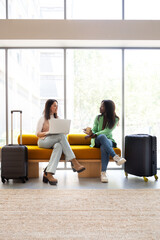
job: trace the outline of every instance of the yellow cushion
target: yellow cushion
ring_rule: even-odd
[[[30,134],[23,134],[22,137],[22,144],[27,145],[37,145],[38,137],[36,135]],[[20,136],[18,136],[18,144],[20,144]]]
[[[76,156],[77,159],[101,159],[101,155],[100,148],[93,148],[87,145],[71,145],[71,147],[73,151]],[[113,148],[116,153],[116,154],[121,155],[121,150],[118,148]]]
[[[50,155],[51,155],[53,149],[50,149],[40,148],[37,146],[31,145],[27,145],[28,151],[28,159],[50,159]]]
[[[67,138],[69,143],[72,145],[90,145],[91,138],[90,140],[90,137],[89,139],[85,139],[86,134],[68,134]],[[23,134],[22,137],[22,144],[27,145],[37,145],[38,137],[36,135],[30,134]],[[18,136],[18,145],[20,142],[20,136]]]
[[[72,145],[71,147],[76,156],[77,159],[99,159],[101,158],[100,149],[98,148],[92,148],[87,145],[83,145],[75,146],[77,145]],[[28,159],[47,159],[49,160],[51,154],[53,149],[38,148],[40,147],[37,146],[29,145],[27,146],[28,150]],[[121,155],[121,150],[118,148],[114,148],[116,154]]]
[[[86,134],[68,134],[67,138],[69,143],[71,144],[69,145],[90,145],[91,141],[91,138],[85,139]]]
[[[67,137],[72,149],[75,154],[77,159],[100,159],[101,157],[100,149],[98,148],[92,148],[88,145],[90,145],[90,139],[85,139],[85,134],[69,134]],[[22,143],[25,145],[27,145],[28,151],[28,159],[47,159],[49,160],[53,149],[51,149],[39,148],[37,145],[38,138],[36,135],[30,134],[23,134],[22,137]],[[121,150],[118,148],[114,148],[114,150],[120,157],[121,155]],[[18,136],[18,143],[20,143],[20,136]]]

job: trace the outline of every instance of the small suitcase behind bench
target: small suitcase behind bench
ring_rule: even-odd
[[[16,111],[11,111],[11,144],[7,145],[2,148],[2,152],[1,171],[1,179],[3,183],[4,183],[10,179],[21,179],[24,184],[28,178],[28,150],[26,146],[22,145],[22,111],[14,110]],[[20,112],[20,144],[14,144],[13,146],[13,112]]]
[[[158,179],[157,175],[157,140],[155,136],[153,136],[146,134],[135,134],[133,135],[129,135],[125,137],[125,158],[127,161],[125,164],[125,173],[127,177],[129,173],[138,176],[143,176],[144,180],[147,182],[149,180],[145,177],[153,176],[153,174],[156,180]]]

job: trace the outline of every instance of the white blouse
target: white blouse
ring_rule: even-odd
[[[39,120],[37,124],[36,133],[35,131],[36,137],[38,133],[41,132],[42,132],[43,126],[45,121],[45,117],[43,115]],[[50,118],[54,118],[53,114],[52,116],[51,114]],[[59,118],[58,116],[57,118]]]
[[[35,131],[36,137],[38,133],[42,131],[44,122],[45,122],[45,118],[43,115],[39,120],[37,124],[36,133]]]

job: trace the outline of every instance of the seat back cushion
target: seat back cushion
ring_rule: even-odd
[[[91,141],[91,138],[85,139],[86,134],[68,134],[67,138],[70,145],[90,145]]]
[[[27,145],[37,145],[38,137],[36,135],[32,134],[23,134],[22,137],[22,144]],[[20,144],[20,134],[18,137],[18,144]]]
[[[90,138],[86,139],[85,138],[86,135],[84,134],[68,134],[67,138],[70,145],[90,145],[91,140]],[[27,145],[37,145],[38,137],[36,135],[32,134],[23,134],[22,137],[22,144]],[[18,144],[20,144],[20,134],[18,137]]]

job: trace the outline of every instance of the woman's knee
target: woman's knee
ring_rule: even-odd
[[[38,147],[43,148],[51,148],[52,146],[52,144],[47,141],[46,143],[45,139],[39,139],[38,142]]]
[[[109,139],[108,139],[106,135],[102,134],[97,137],[98,138],[99,136],[99,140],[101,144],[102,145],[106,145],[106,144],[110,146],[111,148],[112,146],[112,141]]]
[[[58,142],[54,144],[54,149],[58,149],[62,150],[62,147],[60,143]]]
[[[60,143],[61,141],[62,145],[68,143],[68,142],[67,138],[65,134],[60,134]]]
[[[108,140],[109,139],[105,136],[107,135],[101,134],[97,136],[97,140],[102,141]]]
[[[60,134],[61,141],[62,140],[67,140],[67,138],[65,134]]]

